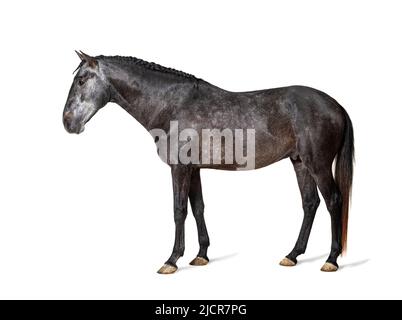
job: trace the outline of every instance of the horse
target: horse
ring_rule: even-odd
[[[184,255],[184,226],[188,210],[188,199],[197,225],[199,248],[198,256],[189,263],[195,266],[206,266],[209,261],[207,253],[210,242],[204,218],[204,206],[200,170],[205,168],[224,170],[258,169],[289,157],[294,168],[301,196],[304,215],[300,232],[294,247],[279,264],[288,267],[297,265],[297,257],[305,252],[316,211],[320,203],[319,190],[330,214],[332,236],[330,253],[321,270],[327,272],[338,271],[337,257],[346,251],[349,206],[353,176],[354,156],[354,139],[352,122],[344,108],[334,99],[322,91],[304,86],[293,86],[246,92],[231,92],[220,88],[190,74],[133,57],[111,56],[91,56],[76,50],[80,60],[63,112],[63,124],[68,133],[82,133],[86,123],[109,102],[117,103],[154,136],[159,156],[170,166],[173,186],[175,236],[174,246],[169,258],[157,272],[161,274],[171,274],[177,271],[177,260]],[[211,128],[222,135],[217,140],[221,145],[204,144],[181,150],[185,145],[204,136],[202,130]],[[235,130],[251,132],[251,139],[247,138],[247,144],[240,144],[235,141],[242,134],[230,135]],[[251,155],[248,159],[251,165],[245,165],[244,157],[237,157],[233,161],[233,146],[239,146],[236,155],[244,155],[248,150]],[[214,157],[199,162],[199,154],[208,155],[212,152]],[[174,123],[176,131],[170,129]],[[178,160],[177,152],[183,156]],[[204,139],[210,141],[211,135]]]

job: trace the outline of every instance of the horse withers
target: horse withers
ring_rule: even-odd
[[[153,135],[160,158],[170,166],[173,181],[175,240],[172,254],[158,272],[164,274],[174,273],[177,269],[177,261],[184,253],[184,225],[187,214],[187,204],[189,200],[197,225],[200,250],[191,265],[206,265],[209,260],[207,254],[209,238],[205,222],[200,170],[205,168],[229,170],[257,169],[289,157],[295,170],[302,199],[304,217],[299,236],[293,249],[279,264],[286,266],[295,266],[299,255],[305,252],[316,211],[320,203],[318,189],[322,195],[331,218],[332,241],[329,256],[321,271],[334,271],[338,269],[337,258],[346,248],[349,203],[353,173],[354,144],[352,123],[345,109],[328,95],[318,90],[302,86],[294,86],[248,92],[229,92],[189,74],[132,57],[108,56],[92,57],[82,52],[76,52],[81,60],[67,99],[63,115],[64,128],[71,133],[81,133],[89,120],[110,101],[121,106]],[[332,165],[335,160],[335,171],[333,175]]]

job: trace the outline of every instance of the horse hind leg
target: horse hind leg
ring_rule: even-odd
[[[317,176],[317,183],[319,187],[321,193],[325,199],[326,205],[331,217],[331,226],[332,236],[331,249],[330,254],[326,262],[321,269],[321,271],[329,272],[338,270],[337,258],[341,254],[342,250],[342,197],[338,187],[335,182],[331,171],[326,172]]]
[[[320,202],[319,196],[317,190],[317,185],[307,168],[300,159],[296,160],[291,160],[296,173],[298,185],[301,193],[304,216],[299,236],[293,249],[279,264],[283,266],[295,266],[297,263],[297,257],[301,254],[305,253],[308,241],[315,216],[318,207]]]
[[[328,166],[328,169],[315,171],[314,170],[310,170],[313,174],[313,176],[324,199],[331,218],[331,234],[332,232],[331,249],[330,254],[326,262],[321,269],[321,271],[328,272],[338,271],[337,257],[342,253],[342,197],[338,187],[333,177],[331,166]]]

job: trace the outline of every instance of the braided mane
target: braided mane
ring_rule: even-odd
[[[106,56],[100,55],[95,58],[108,61],[114,61],[133,65],[137,65],[153,71],[158,71],[158,72],[171,74],[179,77],[186,78],[192,80],[200,80],[200,79],[191,74],[171,68],[162,66],[153,62],[148,62],[144,60],[138,58],[125,56]]]

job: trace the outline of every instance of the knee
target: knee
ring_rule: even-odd
[[[175,223],[184,223],[185,220],[187,215],[187,208],[181,206],[174,208],[174,219]]]
[[[193,213],[195,217],[198,217],[203,215],[204,211],[204,206],[205,208],[203,201],[202,201],[195,203],[192,207]]]

